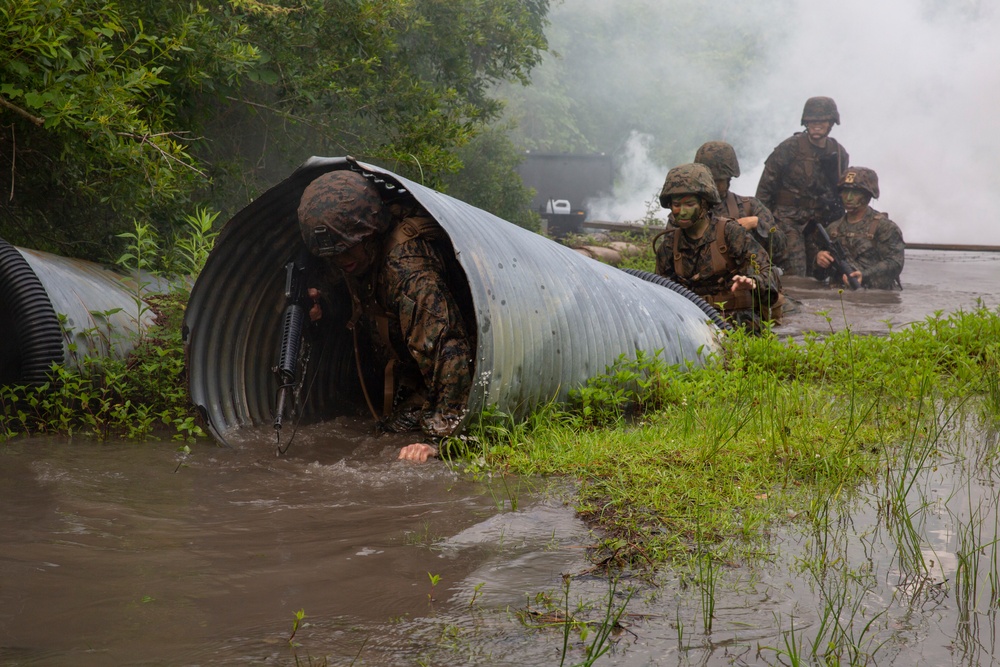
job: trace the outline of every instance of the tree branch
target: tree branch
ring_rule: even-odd
[[[27,111],[10,102],[2,97],[0,97],[0,106],[5,107],[27,119],[38,126],[43,126],[45,121],[43,118],[32,115]]]
[[[166,159],[175,161],[181,165],[195,172],[203,177],[208,178],[207,174],[166,151],[149,138],[157,136],[175,135],[176,133],[145,134],[141,135],[133,133],[123,132],[117,132],[118,135],[135,139],[142,143],[152,146],[156,150]]]

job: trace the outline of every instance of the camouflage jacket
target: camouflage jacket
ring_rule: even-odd
[[[856,223],[849,223],[845,216],[826,227],[832,241],[839,242],[853,267],[862,272],[862,286],[867,288],[892,289],[899,285],[899,277],[903,269],[905,244],[899,227],[884,214],[868,207],[864,218]],[[831,267],[824,269],[815,264],[815,257],[811,258],[814,265],[813,274],[818,280],[832,277],[836,270]]]
[[[715,219],[721,217],[739,218],[753,216],[759,217],[757,227],[751,231],[752,237],[767,251],[773,267],[782,267],[786,250],[786,241],[784,233],[778,228],[770,211],[755,197],[737,195],[729,191],[720,204],[716,205],[710,212],[711,217]]]
[[[700,239],[692,239],[675,227],[668,228],[654,240],[656,259],[656,273],[683,285],[714,304],[723,303],[724,310],[761,309],[763,304],[778,304],[781,290],[779,279],[772,271],[768,255],[757,241],[734,220],[726,218],[713,220]],[[717,270],[713,259],[712,246],[717,243],[717,225],[720,220],[724,223],[725,255],[731,260],[725,269]],[[728,292],[736,275],[743,275],[754,279],[758,287],[745,295],[753,303],[741,303],[745,296]],[[676,239],[678,257],[672,253]]]
[[[767,159],[756,190],[756,196],[778,219],[795,218],[803,225],[811,219],[826,223],[843,214],[837,187],[840,174],[849,167],[849,154],[833,137],[828,137],[825,148],[815,147],[801,131],[784,141],[775,148]]]
[[[435,437],[450,435],[466,411],[471,384],[473,357],[475,346],[455,297],[448,284],[446,263],[435,241],[419,236],[390,246],[373,270],[353,284],[352,289],[360,300],[360,325],[368,333],[379,368],[396,358],[401,367],[399,374],[402,392],[415,389],[424,396],[420,425],[425,434]],[[392,349],[387,349],[379,333],[380,319],[387,328]],[[397,391],[396,401],[406,397]]]

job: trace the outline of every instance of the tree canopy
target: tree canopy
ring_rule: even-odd
[[[489,160],[491,156],[465,148],[501,116],[502,105],[492,93],[498,82],[525,83],[547,47],[544,32],[549,0],[228,0],[210,5],[121,0],[17,0],[0,8],[0,236],[13,243],[85,257],[106,256],[112,235],[143,219],[167,230],[199,204],[232,213],[311,155],[351,155],[440,188],[469,161]],[[524,204],[526,193],[515,190],[492,211],[502,216]],[[492,140],[477,145],[505,158],[514,152],[508,142]]]

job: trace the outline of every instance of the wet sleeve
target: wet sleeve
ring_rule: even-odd
[[[674,271],[673,258],[673,232],[669,231],[654,238],[653,242],[655,250],[655,273],[660,276],[675,280],[677,278]]]
[[[868,266],[861,268],[863,284],[867,283],[881,285],[891,284],[900,274],[903,268],[905,246],[900,229],[895,223],[887,218],[880,223],[873,239],[873,243],[877,252],[878,261]]]

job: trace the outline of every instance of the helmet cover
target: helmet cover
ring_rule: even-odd
[[[347,170],[337,170],[323,174],[312,181],[305,189],[300,199],[297,213],[303,241],[312,254],[323,257],[336,256],[374,235],[388,231],[388,217],[377,187],[360,174]]]

